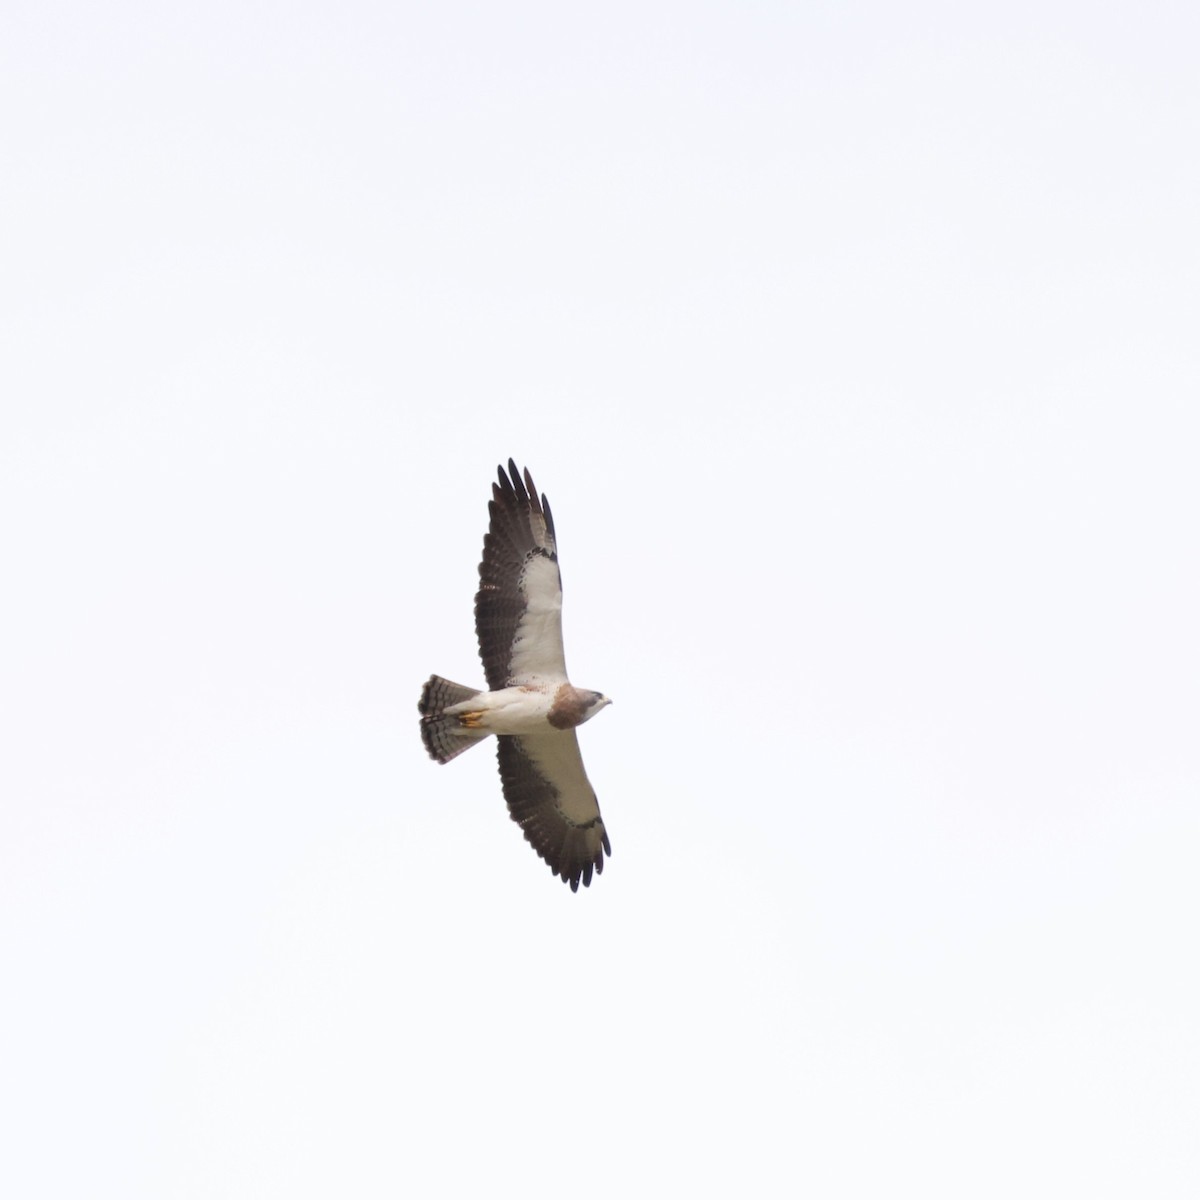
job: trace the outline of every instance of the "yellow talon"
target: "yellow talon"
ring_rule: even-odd
[[[481,711],[475,711],[461,714],[459,718],[461,725],[467,728],[480,728],[484,713]]]

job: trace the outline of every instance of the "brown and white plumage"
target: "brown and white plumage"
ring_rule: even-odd
[[[500,467],[489,506],[490,521],[479,569],[480,585],[475,604],[477,637],[489,690],[480,692],[433,675],[425,685],[419,704],[422,737],[429,755],[443,764],[490,734],[497,735],[501,780],[509,811],[535,850],[573,890],[589,885],[611,850],[595,795],[585,773],[575,729],[610,702],[602,694],[572,687],[567,677],[561,631],[561,584],[553,519],[546,498],[538,494],[528,470],[521,474],[510,458],[507,473]]]

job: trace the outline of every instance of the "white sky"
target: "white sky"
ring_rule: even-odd
[[[11,1197],[645,1196],[1194,1197],[1200,1189],[1200,973],[1196,968],[1200,840],[1197,403],[1200,392],[1200,19],[1192,4],[270,4],[6,4],[0,34],[0,562],[0,1128],[0,1192]],[[616,701],[580,735],[614,846],[604,877],[576,896],[552,878],[507,818],[490,749],[439,769],[422,753],[414,704],[428,673],[481,681],[470,616],[491,477],[511,453],[551,497],[562,543],[568,659],[575,679]]]

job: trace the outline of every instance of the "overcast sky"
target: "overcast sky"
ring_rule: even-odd
[[[13,3],[0,27],[0,1126],[0,1192],[22,1200],[432,1196],[1193,1197],[1200,1191],[1200,975],[1196,963],[1200,844],[1200,437],[1200,19],[1193,4],[374,3]],[[481,683],[471,610],[492,477],[509,454],[530,467],[557,517],[571,678],[615,700],[579,737],[614,847],[603,875],[576,895],[552,877],[507,816],[490,747],[438,768],[418,739],[416,697],[429,672]]]

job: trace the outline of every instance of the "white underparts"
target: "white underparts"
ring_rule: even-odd
[[[512,687],[480,694],[472,699],[447,708],[445,714],[466,718],[472,728],[486,734],[543,734],[552,730],[547,717],[554,701],[555,686],[545,688]]]

